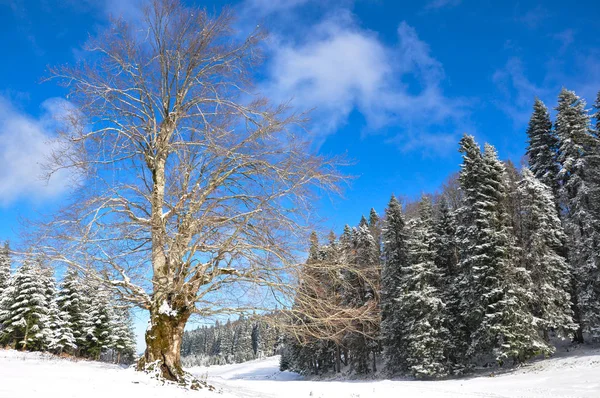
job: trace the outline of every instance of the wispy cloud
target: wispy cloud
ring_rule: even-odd
[[[397,44],[388,46],[373,32],[360,28],[351,13],[341,11],[308,28],[301,40],[297,36],[292,40],[278,36],[271,48],[272,61],[269,65],[269,72],[263,86],[269,96],[277,100],[293,99],[293,104],[301,108],[313,108],[313,129],[323,138],[345,124],[353,111],[361,112],[367,123],[367,131],[372,132],[394,126],[403,138],[395,138],[391,140],[406,149],[416,149],[419,145],[421,133],[425,133],[430,126],[445,125],[464,114],[464,102],[446,97],[443,92],[444,71],[441,63],[432,56],[429,46],[419,38],[416,30],[405,22],[401,22],[397,31]]]
[[[40,117],[34,118],[19,110],[6,98],[0,96],[0,140],[3,144],[0,147],[0,178],[0,205],[7,205],[19,200],[37,201],[57,197],[67,189],[72,176],[67,172],[58,172],[47,182],[40,179],[43,173],[42,166],[53,149],[49,142],[63,115],[72,108],[71,104],[64,100],[57,98],[47,99],[41,106],[42,112]]]

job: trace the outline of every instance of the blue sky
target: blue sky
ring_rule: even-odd
[[[448,175],[458,169],[460,161],[456,143],[463,132],[474,134],[480,143],[487,141],[496,146],[502,158],[519,162],[525,150],[525,129],[534,96],[539,96],[551,108],[562,85],[573,90],[591,102],[600,86],[600,5],[594,1],[544,1],[438,0],[416,1],[368,0],[243,0],[229,3],[239,16],[238,27],[244,32],[259,23],[272,33],[267,45],[268,61],[257,74],[259,89],[275,101],[292,99],[296,108],[313,109],[311,129],[320,152],[331,154],[344,153],[356,163],[344,171],[358,177],[345,192],[344,198],[322,203],[322,215],[328,217],[326,224],[338,232],[345,223],[355,224],[373,206],[381,213],[391,193],[413,197],[436,190]],[[4,45],[0,73],[0,239],[17,239],[19,220],[55,209],[67,195],[66,180],[60,176],[45,184],[39,180],[39,163],[50,150],[46,142],[52,135],[56,116],[65,103],[64,90],[53,83],[40,83],[48,65],[76,62],[87,38],[107,24],[109,14],[135,19],[138,15],[139,0],[0,0],[0,41]],[[195,2],[217,11],[225,1]]]

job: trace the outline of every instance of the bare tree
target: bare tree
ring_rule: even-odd
[[[138,369],[152,367],[167,379],[182,381],[185,376],[179,359],[183,330],[191,314],[206,316],[240,311],[256,306],[255,299],[263,299],[267,293],[277,296],[291,294],[301,239],[305,239],[307,222],[319,193],[337,191],[341,178],[337,170],[340,160],[314,155],[306,138],[303,115],[292,112],[288,106],[272,106],[253,92],[252,77],[261,60],[260,46],[266,35],[258,29],[241,41],[232,27],[232,14],[227,10],[214,17],[201,9],[185,7],[176,0],[156,0],[145,10],[143,23],[132,25],[122,20],[113,20],[110,29],[86,45],[90,55],[77,66],[51,69],[52,76],[70,88],[69,98],[76,106],[67,129],[60,132],[49,175],[60,169],[77,169],[80,186],[75,192],[70,205],[55,215],[44,235],[44,250],[55,259],[77,268],[98,270],[93,274],[118,291],[122,298],[150,312],[150,323],[145,338],[147,347]]]

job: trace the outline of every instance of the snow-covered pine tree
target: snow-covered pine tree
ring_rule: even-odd
[[[84,348],[86,341],[86,336],[84,332],[84,323],[88,318],[86,301],[87,301],[86,293],[75,269],[68,269],[61,283],[57,294],[56,301],[61,318],[65,323],[64,327],[72,333],[74,340],[75,347],[71,347],[71,352],[78,354],[79,348]],[[72,346],[65,341],[65,347]]]
[[[402,274],[398,300],[398,319],[400,324],[398,330],[404,345],[403,360],[409,373],[418,378],[433,378],[447,375],[447,361],[444,354],[447,350],[448,334],[446,328],[445,310],[441,292],[439,288],[442,282],[442,275],[435,263],[435,252],[433,248],[435,237],[431,200],[424,195],[419,205],[419,218],[411,221],[410,232],[408,242],[408,265]]]
[[[526,152],[530,168],[535,177],[550,188],[555,196],[558,194],[558,173],[559,171],[558,158],[559,141],[554,130],[552,128],[552,124],[548,110],[544,103],[539,98],[535,98],[532,115],[526,132],[528,137],[528,144]]]
[[[494,147],[486,144],[483,156],[483,160],[486,171],[480,194],[480,201],[475,209],[477,213],[476,219],[479,235],[474,252],[474,267],[472,273],[472,282],[480,299],[475,308],[476,326],[471,335],[471,343],[468,354],[476,361],[493,359],[501,365],[511,358],[516,364],[540,353],[548,353],[552,350],[539,335],[528,307],[528,298],[532,283],[528,271],[516,263],[512,250],[515,245],[514,237],[505,205],[505,196],[507,192],[504,166],[498,159]]]
[[[407,237],[405,229],[405,223],[400,202],[393,195],[385,211],[385,218],[382,236],[383,244],[383,263],[381,277],[381,303],[380,307],[382,312],[381,335],[384,352],[384,358],[387,370],[392,373],[397,373],[405,369],[406,365],[403,361],[403,353],[405,349],[405,342],[400,338],[401,324],[398,308],[400,304],[397,299],[400,293],[400,287],[403,270],[408,266],[407,253]]]
[[[594,339],[600,338],[600,187],[600,145],[596,136],[592,134],[589,114],[584,100],[580,98],[572,91],[563,89],[559,95],[555,128],[560,141],[559,160],[561,167],[559,174],[560,189],[559,194],[562,206],[565,231],[569,238],[569,261],[573,270],[576,302],[575,321],[581,325],[577,335],[577,340],[582,341],[584,332]]]
[[[481,226],[477,222],[481,212],[480,208],[482,204],[481,188],[485,180],[486,169],[479,147],[472,136],[464,135],[459,143],[463,161],[458,178],[462,195],[461,205],[457,210],[457,218],[461,221],[457,226],[457,239],[459,251],[459,260],[456,270],[456,277],[453,284],[456,290],[460,292],[458,304],[454,304],[454,327],[450,329],[451,335],[450,339],[454,344],[453,354],[456,371],[468,365],[467,351],[471,343],[471,334],[477,327],[482,316],[481,311],[480,295],[475,286],[473,271],[479,267],[477,253],[479,248],[480,230]]]
[[[521,222],[523,230],[523,246],[524,262],[530,273],[533,284],[530,296],[531,310],[535,318],[537,326],[543,336],[548,340],[548,330],[553,329],[560,337],[565,337],[572,333],[574,329],[571,306],[570,289],[571,270],[564,256],[565,251],[566,237],[556,209],[555,202],[551,189],[536,178],[530,170],[526,168],[522,171],[523,178],[519,185],[520,196],[522,200]]]
[[[83,328],[83,335],[85,339],[83,346],[86,355],[94,359],[98,360],[103,352],[109,349],[114,338],[112,329],[114,316],[108,291],[95,281],[90,280],[84,285],[89,299],[84,301],[86,310],[85,316],[82,320]]]
[[[45,333],[46,344],[45,348],[57,353],[61,353],[66,349],[71,351],[76,348],[75,340],[69,320],[69,314],[61,310],[58,304],[58,294],[56,286],[56,280],[54,276],[54,270],[50,267],[43,263],[43,259],[39,258],[35,260],[40,271],[40,278],[44,286],[46,299],[48,306],[48,327]]]
[[[460,360],[457,356],[457,348],[463,345],[464,341],[455,341],[456,335],[449,332],[455,328],[460,322],[461,318],[460,313],[460,303],[461,293],[456,284],[457,279],[459,275],[458,270],[459,255],[457,237],[457,227],[454,213],[450,210],[446,198],[442,197],[438,206],[438,217],[435,223],[435,232],[433,244],[435,255],[435,263],[441,275],[441,284],[440,291],[442,300],[445,305],[445,322],[444,327],[448,331],[445,356],[453,369],[448,369],[451,371],[458,371],[461,369],[455,365]]]
[[[3,294],[2,304],[0,306],[0,322],[2,326],[0,333],[0,343],[7,344],[23,350],[45,350],[50,334],[49,305],[41,268],[34,262],[29,259],[25,259],[22,265],[16,272]]]
[[[0,297],[3,291],[8,285],[11,274],[11,261],[9,243],[7,240],[0,248]]]
[[[134,360],[136,347],[135,336],[132,325],[130,313],[128,308],[119,308],[115,307],[112,312],[113,316],[112,323],[112,329],[110,347],[116,354],[115,362],[119,364],[123,362],[129,363]]]

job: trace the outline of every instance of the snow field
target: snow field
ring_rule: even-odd
[[[0,350],[0,398],[116,398],[120,397],[167,398],[232,398],[236,397],[293,398],[376,398],[395,397],[439,398],[478,397],[501,398],[567,398],[600,398],[600,349],[584,348],[541,361],[493,376],[487,373],[468,378],[438,381],[392,380],[342,380],[324,381],[308,380],[297,374],[278,370],[279,356],[238,364],[189,368],[190,372],[214,385],[219,392],[199,391],[189,391],[173,385],[163,384],[142,373],[115,365],[89,361],[74,361],[40,353]]]

